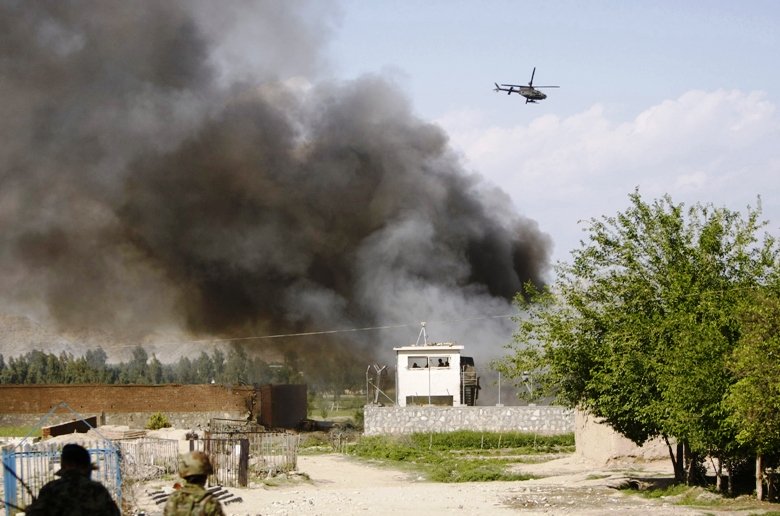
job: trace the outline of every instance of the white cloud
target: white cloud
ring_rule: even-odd
[[[543,115],[525,124],[506,127],[493,125],[478,111],[453,112],[437,121],[449,134],[453,145],[464,157],[467,167],[480,173],[509,193],[521,213],[537,220],[542,229],[550,233],[556,243],[555,259],[566,259],[582,235],[576,221],[596,216],[611,215],[626,207],[628,195],[637,185],[644,196],[652,198],[668,193],[677,202],[709,202],[741,211],[761,196],[765,215],[773,229],[780,225],[780,124],[775,105],[767,100],[764,93],[733,90],[700,91],[696,90],[648,108],[627,121],[613,120],[603,105],[597,104],[585,111],[568,117]]]

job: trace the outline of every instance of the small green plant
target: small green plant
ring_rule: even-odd
[[[157,430],[163,428],[167,428],[172,426],[168,419],[165,415],[160,412],[158,412],[151,415],[148,420],[145,426],[146,429]]]
[[[364,425],[364,411],[363,407],[359,407],[354,411],[353,418],[354,423],[356,428],[362,429]]]
[[[319,399],[318,404],[318,414],[323,420],[327,419],[330,412],[329,409],[329,403],[324,397]]]

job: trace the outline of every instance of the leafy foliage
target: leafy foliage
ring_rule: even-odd
[[[17,357],[5,358],[0,354],[0,384],[50,384],[55,383],[72,384],[76,383],[137,384],[161,384],[165,383],[196,384],[214,383],[233,384],[293,383],[303,381],[293,355],[283,364],[270,364],[257,357],[250,357],[240,348],[231,348],[227,354],[216,348],[211,354],[203,352],[194,357],[182,356],[177,362],[164,364],[153,354],[149,356],[145,349],[139,346],[134,348],[128,361],[110,364],[106,353],[101,347],[89,350],[80,358],[70,353],[55,354],[34,350]],[[358,374],[353,382],[342,385],[327,385],[332,389],[345,388],[362,385],[362,379]],[[315,383],[316,377],[306,379]]]
[[[636,190],[630,197],[630,208],[616,216],[590,220],[585,228],[589,239],[572,252],[572,263],[558,263],[556,284],[541,291],[531,288],[515,300],[525,315],[519,319],[511,355],[496,366],[518,382],[528,381],[535,396],[554,394],[563,404],[584,408],[639,445],[656,436],[673,437],[691,451],[689,466],[697,464],[696,454],[708,453],[726,458],[744,453],[735,439],[736,429],[723,396],[736,381],[729,363],[744,329],[737,310],[745,294],[766,284],[776,267],[778,252],[775,240],[768,236],[758,239],[760,210],[748,208],[746,215],[709,205],[695,205],[688,209],[666,197],[647,204]]]
[[[730,389],[726,402],[731,411],[729,418],[738,431],[737,440],[741,443],[752,447],[761,453],[777,453],[780,449],[780,290],[776,287],[759,292],[755,292],[745,298],[740,311],[744,324],[742,339],[733,354],[729,364],[737,379]]]
[[[168,419],[165,415],[160,412],[158,412],[151,415],[146,423],[145,428],[152,430],[156,430],[164,428],[172,427]]]

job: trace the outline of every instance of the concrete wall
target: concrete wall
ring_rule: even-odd
[[[493,432],[532,432],[552,435],[574,432],[574,414],[572,410],[556,406],[524,406],[502,407],[491,406],[479,407],[444,407],[432,406],[382,407],[367,405],[364,409],[364,435],[409,434],[417,432],[448,432],[460,430],[488,431]]]
[[[0,385],[0,425],[9,426],[35,425],[44,414],[61,402],[65,402],[71,408],[82,416],[97,415],[99,424],[113,424],[143,427],[150,416],[158,411],[165,414],[171,423],[178,427],[188,428],[206,424],[211,417],[243,419],[258,414],[259,397],[254,388],[241,386],[234,387],[219,385],[84,385]],[[65,408],[59,408],[44,424],[53,424],[74,419],[74,414]]]
[[[576,453],[582,457],[600,464],[607,464],[627,460],[637,461],[668,460],[670,456],[666,444],[660,437],[646,443],[640,447],[591,415],[580,411],[576,411],[575,420],[575,437]]]

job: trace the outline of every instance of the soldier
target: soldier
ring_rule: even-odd
[[[61,469],[54,474],[61,478],[49,482],[41,488],[37,499],[25,509],[25,514],[30,516],[43,515],[91,515],[120,516],[120,511],[108,491],[102,484],[90,479],[91,472],[97,468],[91,461],[89,453],[85,448],[77,444],[66,444],[63,448],[61,454]]]
[[[184,485],[171,495],[165,507],[164,516],[188,516],[192,515],[213,516],[225,516],[220,503],[204,488],[208,475],[213,472],[212,466],[208,457],[204,452],[196,451],[179,456],[179,474],[185,481]]]

